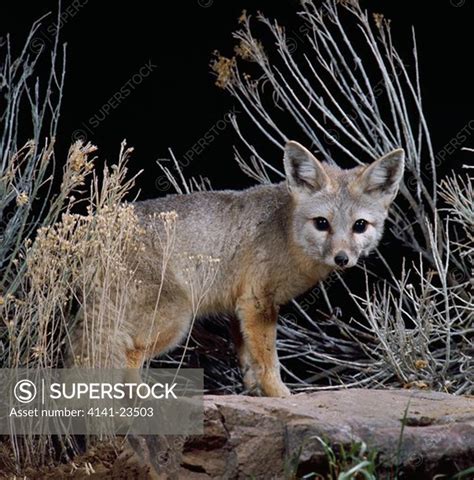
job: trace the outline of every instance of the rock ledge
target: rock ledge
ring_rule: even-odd
[[[398,461],[405,478],[432,478],[436,473],[453,474],[472,465],[474,461],[474,397],[456,397],[448,394],[423,391],[350,389],[302,394],[280,399],[239,396],[205,396],[205,432],[203,436],[188,438],[180,448],[179,470],[176,478],[203,479],[209,478],[226,479],[256,478],[261,479],[283,479],[289,464],[299,456],[298,475],[314,472],[324,474],[327,468],[325,455],[318,436],[332,445],[348,447],[355,442],[365,442],[369,448],[378,452],[382,471],[386,471],[388,479]],[[398,449],[402,423],[408,405],[401,449]]]

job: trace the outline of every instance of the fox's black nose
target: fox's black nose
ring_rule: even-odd
[[[339,251],[334,258],[336,265],[343,267],[347,265],[349,261],[349,259],[347,255],[344,251]]]

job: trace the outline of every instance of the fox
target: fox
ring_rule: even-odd
[[[400,148],[391,151],[370,164],[343,169],[334,164],[320,161],[306,148],[295,141],[288,141],[284,148],[283,161],[285,180],[279,183],[262,184],[243,190],[202,191],[133,202],[134,211],[144,229],[144,247],[136,257],[135,277],[140,280],[127,310],[127,317],[109,350],[113,366],[140,369],[147,360],[162,355],[177,346],[186,338],[196,318],[224,315],[235,318],[234,341],[245,390],[251,394],[274,397],[286,397],[292,393],[282,380],[276,346],[279,308],[325,279],[334,270],[344,270],[354,266],[376,248],[382,237],[390,206],[398,192],[404,172],[404,150]],[[212,281],[197,302],[193,295],[184,257],[219,259]],[[176,212],[171,251],[164,255],[162,240],[166,233],[156,217],[157,212]]]

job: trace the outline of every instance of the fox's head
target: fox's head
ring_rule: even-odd
[[[404,171],[404,149],[396,149],[367,166],[361,166],[346,170],[317,160],[309,151],[297,142],[289,141],[285,147],[284,163],[288,187],[294,200],[293,231],[294,241],[303,249],[306,254],[318,261],[333,267],[347,268],[355,265],[360,257],[366,255],[377,246],[382,235],[384,223],[390,205],[397,193]]]

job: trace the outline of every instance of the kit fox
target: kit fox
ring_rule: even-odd
[[[133,203],[135,212],[145,228],[145,247],[137,259],[136,277],[140,280],[119,335],[114,335],[114,345],[109,349],[113,366],[139,368],[146,359],[164,353],[181,342],[189,331],[193,317],[229,314],[237,318],[236,347],[242,369],[245,387],[252,392],[268,396],[288,396],[290,392],[281,379],[276,347],[276,329],[279,307],[325,278],[334,270],[353,267],[360,257],[368,254],[379,242],[389,207],[397,192],[404,170],[404,151],[398,148],[367,166],[360,166],[347,170],[317,160],[312,153],[298,143],[291,141],[286,144],[284,158],[286,181],[276,184],[259,185],[242,191],[215,191],[176,195]],[[197,304],[190,287],[185,258],[219,258],[215,279]],[[163,245],[164,229],[152,214],[173,211],[177,213],[171,251],[164,262]]]

